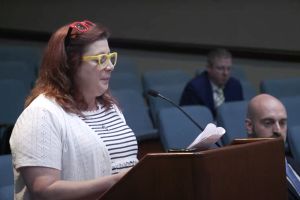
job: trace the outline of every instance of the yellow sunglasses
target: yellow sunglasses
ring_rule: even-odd
[[[117,54],[118,56],[117,52],[111,52],[113,53],[104,54],[100,54],[92,56],[84,56],[82,57],[83,61],[87,61],[94,60],[98,61],[98,63],[100,70],[103,70],[107,65],[109,61],[113,66],[114,68],[117,62]]]

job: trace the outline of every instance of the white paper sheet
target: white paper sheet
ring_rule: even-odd
[[[216,127],[216,125],[212,123],[209,123],[205,128],[197,137],[188,147],[187,149],[193,150],[191,149],[203,150],[208,148],[213,144],[215,143],[225,134],[226,130],[222,127]]]

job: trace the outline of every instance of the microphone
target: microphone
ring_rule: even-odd
[[[158,92],[154,90],[150,89],[149,91],[148,89],[148,95],[152,96],[153,97],[159,97],[165,100],[170,103],[178,109],[187,117],[202,131],[204,130],[192,117],[188,114],[179,106],[171,100],[170,99],[165,97]]]

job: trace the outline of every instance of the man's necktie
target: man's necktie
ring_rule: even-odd
[[[288,180],[293,186],[299,195],[300,195],[300,182],[296,175],[295,174],[295,173],[291,167],[287,162],[286,160],[286,173]]]
[[[215,90],[216,95],[215,98],[215,106],[216,108],[220,106],[224,101],[225,100],[224,96],[223,89],[219,88]]]

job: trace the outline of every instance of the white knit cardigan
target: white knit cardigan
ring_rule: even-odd
[[[81,120],[76,114],[71,114],[66,112],[54,101],[41,94],[25,109],[16,122],[10,141],[13,159],[15,181],[16,199],[27,199],[28,191],[17,168],[28,166],[40,166],[53,168],[61,170],[61,180],[87,180],[111,174],[111,163],[106,146],[86,123]],[[123,117],[122,113],[118,112]]]

